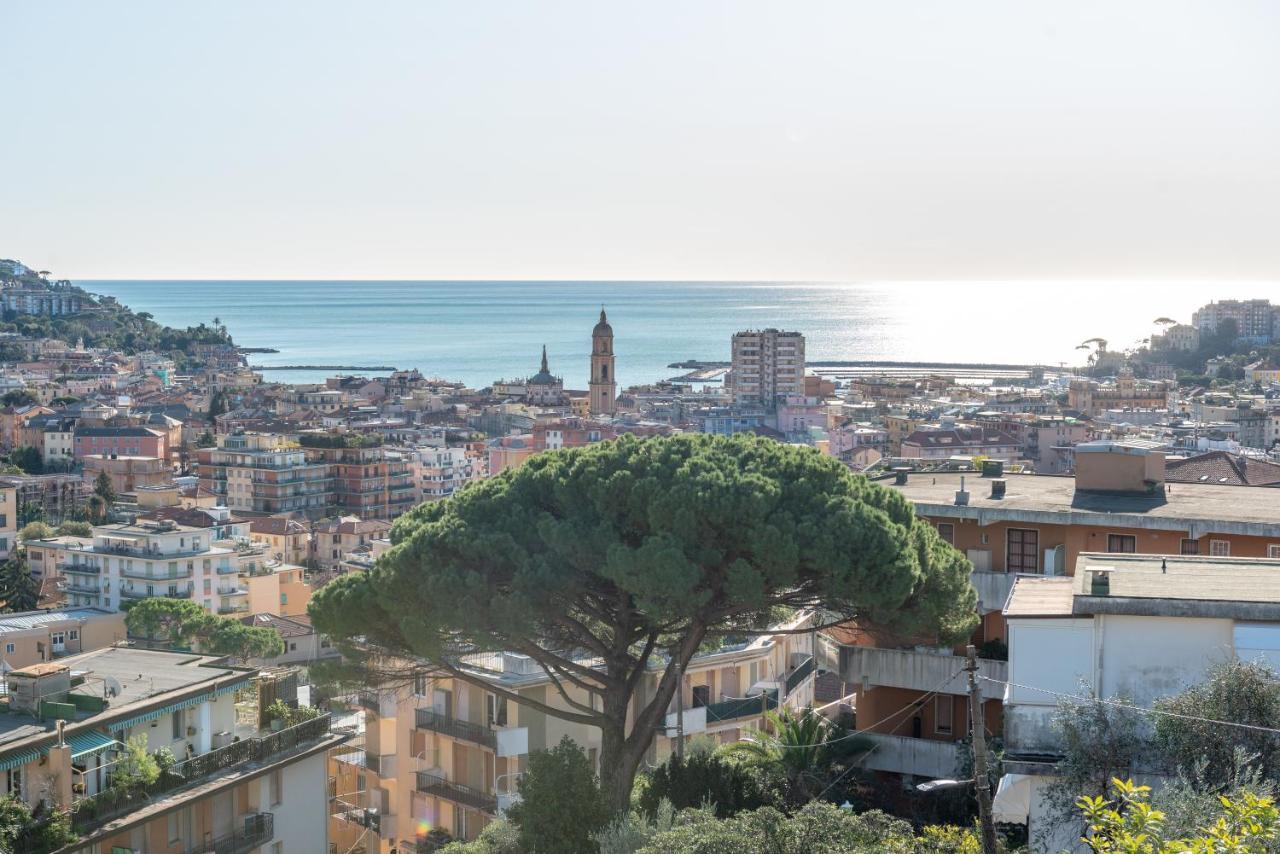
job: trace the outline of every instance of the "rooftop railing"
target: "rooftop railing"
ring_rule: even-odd
[[[139,808],[161,796],[178,790],[186,786],[252,763],[271,761],[303,745],[320,740],[329,734],[331,718],[326,714],[283,730],[260,737],[241,740],[176,764],[162,773],[154,783],[134,788],[109,788],[97,794],[77,799],[72,806],[72,820],[77,832],[84,833],[101,824]]]

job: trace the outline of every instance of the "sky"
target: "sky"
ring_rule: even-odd
[[[72,278],[969,280],[1280,280],[1280,84],[1280,5],[1271,0],[867,1],[429,2],[69,2],[0,4],[0,254]]]

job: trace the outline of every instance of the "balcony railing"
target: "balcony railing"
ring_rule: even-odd
[[[243,827],[229,834],[214,839],[210,842],[199,844],[190,850],[191,854],[244,854],[264,845],[274,837],[273,813],[255,813],[247,815],[243,818]]]
[[[93,595],[99,595],[102,591],[101,587],[82,584],[67,583],[63,588],[65,592]]]
[[[496,750],[496,732],[479,724],[459,720],[427,709],[417,709],[416,714],[416,724],[418,728],[436,732],[460,740],[472,742]]]
[[[190,588],[173,592],[165,591],[156,591],[148,594],[145,589],[129,588],[121,588],[119,592],[122,598],[135,599],[143,599],[161,597],[175,599],[186,599],[191,597],[193,592]]]
[[[125,569],[120,571],[120,577],[140,580],[163,581],[183,579],[187,579],[192,577],[194,569],[184,568],[175,571],[157,574],[150,574],[138,571]]]
[[[159,796],[244,765],[272,760],[302,745],[317,741],[327,736],[330,728],[330,716],[326,714],[286,729],[257,738],[246,739],[175,764],[151,784],[131,789],[109,788],[97,794],[79,799],[72,804],[72,822],[77,831],[83,833],[98,825],[139,808]]]
[[[99,575],[102,573],[102,567],[83,563],[64,563],[59,565],[60,572],[74,574]]]
[[[237,567],[230,565],[218,565],[216,568],[216,574],[221,575],[236,574],[240,571]]]
[[[785,684],[785,688],[788,695],[798,688],[808,676],[814,672],[815,666],[814,658],[811,655],[786,677]]]
[[[417,791],[439,797],[492,814],[496,813],[497,805],[497,796],[467,786],[446,780],[442,775],[421,771],[417,773]]]
[[[777,690],[770,690],[757,696],[731,699],[706,705],[706,720],[708,725],[740,718],[758,716],[767,711],[778,708]]]

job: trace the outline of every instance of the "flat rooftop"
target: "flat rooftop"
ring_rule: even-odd
[[[80,714],[66,725],[68,734],[87,729],[100,729],[113,721],[198,692],[202,688],[210,689],[250,678],[252,672],[219,664],[221,657],[123,647],[112,647],[57,659],[53,664],[67,666],[73,674],[84,674],[85,682],[71,689],[72,693],[102,697],[108,685],[120,689],[103,712]],[[30,714],[7,711],[0,714],[0,754],[17,747],[33,746],[54,735],[54,720],[38,721]]]
[[[1157,496],[1122,493],[1077,491],[1072,476],[1006,474],[1006,495],[998,500],[991,497],[990,478],[982,478],[978,473],[916,472],[901,487],[888,480],[880,483],[903,494],[925,516],[976,519],[982,523],[1005,520],[1060,524],[1111,525],[1172,530],[1191,530],[1193,536],[1213,532],[1280,537],[1280,495],[1274,488],[1194,483],[1171,483]],[[955,504],[955,494],[961,487],[962,478],[969,497],[967,506]]]
[[[77,607],[73,608],[60,608],[13,613],[0,615],[0,633],[15,631],[22,631],[54,623],[73,620],[82,620],[97,617],[113,616],[116,612],[94,607]]]
[[[1073,577],[1050,577],[1018,576],[1003,615],[1009,618],[1090,616],[1103,613],[1151,616],[1232,618],[1238,620],[1280,621],[1280,559],[1093,553],[1080,554]],[[1094,590],[1094,576],[1105,571],[1107,580],[1106,590]]]

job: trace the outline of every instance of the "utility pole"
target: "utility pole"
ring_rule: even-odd
[[[684,710],[683,687],[684,670],[682,666],[678,666],[677,672],[678,676],[677,688],[676,689],[678,698],[677,703],[677,755],[680,761],[683,762],[684,756]]]
[[[966,647],[969,700],[969,714],[976,790],[978,802],[983,854],[997,854],[997,845],[992,812],[992,800],[988,772],[985,733],[985,720],[983,714],[981,696],[977,675],[978,667],[975,647],[971,644]]]

